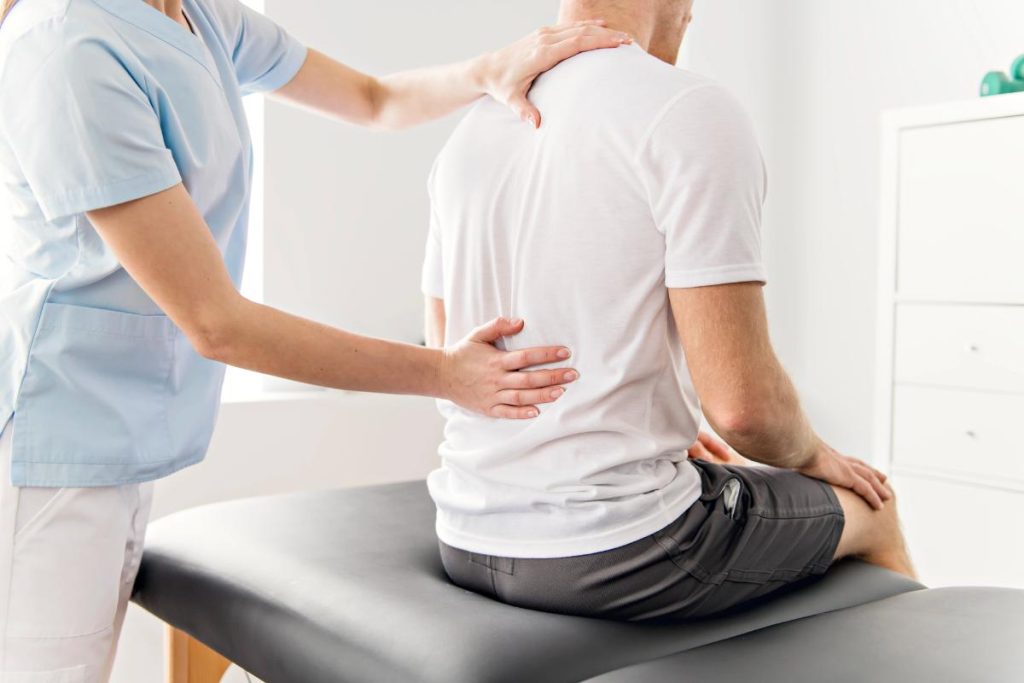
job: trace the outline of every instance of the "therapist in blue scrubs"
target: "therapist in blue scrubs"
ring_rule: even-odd
[[[530,419],[577,377],[574,370],[556,366],[570,355],[560,346],[501,352],[492,343],[521,331],[523,321],[492,320],[449,349],[435,350],[354,335],[248,301],[239,294],[251,193],[252,152],[241,97],[259,91],[355,124],[394,129],[436,119],[486,93],[510,105],[531,126],[541,121],[525,94],[536,75],[581,50],[619,46],[629,38],[594,22],[546,28],[507,48],[464,63],[373,79],[302,46],[275,24],[233,0],[5,0],[0,27],[0,174],[13,224],[0,269],[0,679],[8,683],[87,683],[106,680],[141,551],[153,481],[203,459],[214,427],[225,363],[331,388],[442,397],[497,418]]]

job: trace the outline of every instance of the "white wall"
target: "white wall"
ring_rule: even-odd
[[[270,131],[288,131],[287,135],[271,135],[267,143],[266,276],[267,303],[353,330],[410,341],[422,340],[422,297],[419,292],[419,279],[428,215],[426,180],[431,164],[458,117],[406,132],[370,132],[338,124],[272,103],[266,113]],[[267,11],[302,40],[353,66],[377,74],[462,59],[507,43],[554,19],[557,3],[547,0],[438,0],[430,2],[395,0],[355,3],[326,3],[309,0],[267,0]]]
[[[1012,0],[696,0],[695,18],[682,60],[686,66],[724,81],[748,105],[759,130],[770,171],[766,226],[770,285],[767,289],[773,337],[783,361],[793,375],[819,432],[841,449],[865,457],[872,455],[875,298],[879,152],[878,119],[882,109],[976,97],[982,75],[990,69],[1007,70],[1013,58],[1024,51],[1024,2]]]

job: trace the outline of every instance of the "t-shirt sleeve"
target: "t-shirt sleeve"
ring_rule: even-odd
[[[7,72],[20,75],[15,83],[6,77],[0,87],[0,125],[15,159],[45,218],[49,220],[130,201],[165,190],[181,182],[179,171],[164,140],[158,116],[146,93],[111,48],[98,39],[61,36],[55,48],[40,59],[37,45],[30,49],[11,48]]]
[[[421,288],[424,295],[438,299],[444,299],[444,278],[442,248],[439,225],[435,208],[432,204],[430,224],[426,242],[425,256],[422,271]]]
[[[646,189],[657,228],[665,237],[665,285],[670,288],[687,288],[750,281],[765,282],[761,237],[762,207],[766,190],[765,168],[751,121],[737,101],[721,87],[709,84],[687,91],[668,104],[654,121],[638,153],[637,166]]]
[[[243,95],[276,90],[291,81],[304,64],[307,56],[307,48],[272,20],[237,0],[208,0],[222,25]]]

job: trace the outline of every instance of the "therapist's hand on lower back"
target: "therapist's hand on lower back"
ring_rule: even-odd
[[[493,417],[517,419],[530,419],[539,415],[538,405],[555,401],[565,393],[564,385],[577,380],[578,372],[566,367],[531,370],[525,369],[537,365],[562,362],[570,357],[569,349],[557,346],[532,348],[506,352],[497,349],[494,345],[500,338],[517,334],[524,329],[524,321],[499,318],[476,329],[460,342],[444,350],[442,378],[444,396],[462,407]]]
[[[196,352],[208,359],[267,374],[330,388],[393,394],[415,394],[451,400],[462,407],[495,417],[528,418],[539,415],[538,405],[558,399],[560,387],[576,378],[569,369],[525,371],[528,367],[567,360],[569,352],[562,347],[544,347],[506,352],[493,346],[500,338],[520,333],[524,322],[498,319],[473,331],[466,339],[445,350],[361,336],[298,317],[246,299],[237,292],[211,233],[182,183],[151,196],[87,213],[89,220],[129,274],[186,335]]]

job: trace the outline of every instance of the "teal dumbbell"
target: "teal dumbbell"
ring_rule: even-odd
[[[981,84],[980,95],[984,97],[1019,92],[1024,92],[1024,54],[1015,60],[1008,75],[999,71],[992,71],[986,74]]]
[[[1011,67],[1010,74],[1011,78],[1017,81],[1024,81],[1024,55],[1020,55],[1013,63]]]

